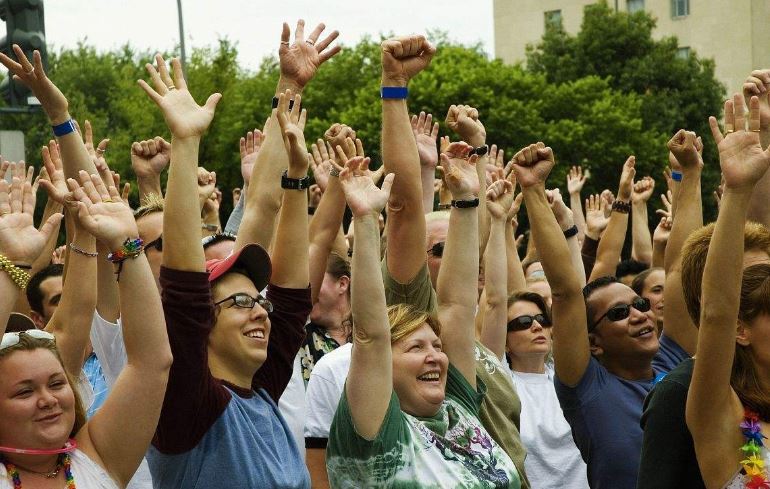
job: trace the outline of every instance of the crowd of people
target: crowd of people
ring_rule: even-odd
[[[162,489],[177,488],[564,488],[575,489],[770,488],[770,455],[763,442],[770,427],[770,167],[770,69],[751,72],[740,92],[725,102],[722,127],[714,116],[709,120],[722,171],[717,222],[703,226],[701,176],[703,166],[701,137],[682,128],[672,137],[659,225],[651,233],[647,210],[656,187],[650,175],[637,178],[633,155],[620,167],[617,188],[582,198],[589,169],[570,167],[567,180],[568,203],[549,176],[557,161],[551,147],[537,141],[517,151],[506,164],[503,150],[489,144],[478,109],[462,104],[449,106],[445,124],[452,133],[441,138],[432,114],[408,111],[409,81],[429,66],[435,49],[422,35],[394,38],[382,42],[382,163],[372,163],[354,129],[339,121],[308,147],[302,93],[323,63],[340,51],[322,23],[307,35],[300,19],[293,35],[284,23],[279,49],[280,71],[272,111],[263,128],[248,131],[240,141],[243,187],[233,190],[235,208],[223,225],[218,212],[223,192],[199,159],[199,147],[222,95],[214,93],[200,106],[191,96],[178,59],[156,58],[139,85],[164,115],[171,142],[152,134],[130,146],[134,183],[109,170],[105,143],[96,144],[88,122],[82,131],[69,112],[68,99],[47,76],[37,51],[30,60],[18,47],[0,62],[39,99],[56,137],[42,150],[40,175],[23,163],[2,161],[0,185],[0,481],[0,488]],[[524,248],[516,232],[523,204],[531,232]],[[32,222],[38,193],[48,197],[41,222]],[[140,205],[134,210],[127,201],[132,182],[139,187]],[[630,218],[631,257],[622,256]],[[62,221],[66,245],[57,248]],[[354,218],[344,226],[346,208]]]

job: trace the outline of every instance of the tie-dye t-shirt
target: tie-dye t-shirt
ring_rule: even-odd
[[[461,374],[450,364],[448,374],[445,400],[437,415],[428,418],[414,417],[402,411],[397,397],[394,391],[379,433],[372,441],[367,440],[356,434],[346,395],[344,391],[331,427],[327,452],[327,468],[331,487],[348,489],[375,488],[410,489],[457,488],[502,488],[520,489],[519,475],[513,462],[483,427],[478,417],[479,408],[486,387],[477,378],[478,392],[474,391]]]

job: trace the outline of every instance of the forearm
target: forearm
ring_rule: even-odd
[[[422,168],[421,173],[422,194],[423,210],[425,214],[429,213],[433,210],[434,198],[434,190],[435,170],[432,168]]]
[[[357,337],[372,339],[378,338],[390,342],[390,333],[386,310],[385,294],[381,276],[379,253],[379,226],[375,215],[368,216],[354,218],[354,250],[352,261],[353,276],[351,286],[351,308]]]
[[[5,333],[9,317],[20,294],[20,290],[12,280],[8,274],[4,272],[0,272],[0,295],[0,336]]]
[[[97,285],[97,294],[96,309],[99,315],[104,319],[112,323],[116,323],[120,313],[120,301],[118,287],[115,277],[113,266],[106,258],[109,253],[114,250],[109,250],[107,246],[97,241],[96,248],[98,253],[96,269]]]
[[[581,197],[579,193],[570,193],[570,208],[573,214],[573,218],[578,230],[578,240],[583,243],[586,229],[586,223],[581,201]]]
[[[667,242],[653,241],[652,260],[652,268],[660,268],[664,267],[665,261],[665,253],[667,245]]]
[[[137,183],[139,191],[140,205],[146,202],[148,196],[153,195],[163,198],[160,175],[158,173],[151,176],[137,176]]]
[[[485,293],[485,304],[480,305],[486,308],[484,319],[484,325],[481,331],[481,342],[499,358],[505,353],[508,285],[507,286],[506,253],[506,245],[505,240],[506,224],[504,219],[499,220],[491,220],[490,233],[484,257],[485,281],[484,289]]]
[[[450,212],[449,226],[442,259],[442,264],[437,281],[437,298],[439,307],[458,306],[475,310],[476,306],[477,286],[477,280],[479,257],[476,229],[478,216],[475,209],[453,208]]]
[[[67,135],[57,138],[63,166],[66,178],[73,178],[79,181],[78,174],[80,170],[86,171],[89,175],[98,173],[81,137],[81,136],[76,130]]]
[[[652,239],[648,224],[648,214],[646,202],[635,202],[632,206],[632,258],[643,263],[650,264],[652,261]]]
[[[490,230],[490,217],[486,209],[486,192],[483,191],[479,193],[479,204],[477,208],[478,220],[479,250],[479,256],[483,256],[484,251],[486,248]],[[486,185],[486,167],[488,159],[488,155],[484,155],[477,160],[476,165],[477,175],[483,189]],[[485,144],[482,141],[481,145]]]
[[[506,222],[505,231],[506,254],[507,260],[507,296],[515,291],[526,289],[526,280],[517,247],[512,224],[510,222]]]
[[[606,230],[603,234],[597,250],[597,257],[588,282],[604,276],[614,276],[621,255],[628,222],[628,214],[612,211]]]
[[[200,212],[197,189],[198,185],[197,169],[200,137],[172,138],[171,157],[172,161],[168,177],[163,226],[164,236],[163,265],[168,268],[183,271],[205,271],[205,260],[200,238]]]
[[[345,210],[345,198],[338,178],[331,178],[326,191],[323,195],[317,209],[310,222],[309,227],[310,244],[309,263],[310,267],[311,301],[315,303],[323,280],[329,255],[340,232]],[[347,255],[345,250],[341,256]]]
[[[276,235],[276,245],[273,249],[271,258],[273,267],[271,283],[286,288],[307,288],[309,283],[309,271],[308,250],[309,246],[308,231],[308,218],[307,209],[308,203],[307,192],[303,190],[284,190],[283,200]],[[288,177],[293,178],[300,178],[305,175],[292,176],[291,170]]]
[[[694,170],[684,174],[677,199],[678,203],[676,214],[669,237],[664,262],[666,272],[670,271],[680,257],[682,248],[688,236],[694,231],[703,226],[703,221],[701,191],[701,174],[699,170]]]
[[[201,220],[201,226],[202,238],[210,235],[213,233],[222,229],[218,210],[212,210],[204,214]]]

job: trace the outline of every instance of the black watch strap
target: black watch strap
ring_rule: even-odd
[[[476,198],[472,200],[451,200],[451,206],[457,208],[473,208],[478,207],[480,199]]]
[[[576,225],[573,225],[573,226],[563,232],[565,238],[568,239],[577,235],[578,233],[578,229]]]
[[[288,178],[288,170],[284,170],[281,180],[281,186],[283,189],[298,190],[304,190],[310,187],[311,180],[309,175],[299,179],[293,178]]]
[[[487,154],[489,149],[488,145],[484,144],[484,145],[477,147],[474,148],[470,151],[469,156],[474,155],[474,154],[479,156],[479,157],[483,156]]]

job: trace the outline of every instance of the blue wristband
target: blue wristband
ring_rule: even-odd
[[[672,171],[671,174],[672,180],[679,182],[682,180],[682,173],[677,171]]]
[[[381,86],[381,99],[406,99],[408,96],[408,87],[391,87]]]
[[[72,119],[70,119],[65,122],[58,125],[52,126],[53,132],[56,137],[61,137],[77,130]]]

